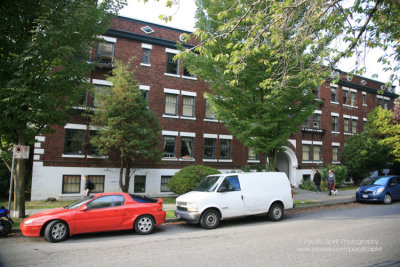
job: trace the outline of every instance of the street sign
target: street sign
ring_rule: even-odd
[[[19,159],[28,159],[29,157],[29,146],[14,145],[13,150],[13,157]]]

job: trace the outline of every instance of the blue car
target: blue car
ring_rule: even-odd
[[[361,185],[356,192],[356,197],[357,201],[364,202],[382,202],[386,204],[391,204],[394,199],[400,199],[400,176],[388,175],[390,176],[381,176],[370,178],[364,180]]]

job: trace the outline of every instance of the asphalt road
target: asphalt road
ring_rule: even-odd
[[[91,234],[75,236],[64,242],[55,244],[49,243],[40,238],[28,238],[21,236],[13,236],[0,239],[0,258],[3,266],[150,266],[375,266],[400,266],[400,201],[391,205],[373,204],[349,204],[288,213],[282,222],[271,222],[261,217],[235,220],[224,222],[219,229],[211,230],[204,230],[197,226],[179,223],[163,225],[152,235],[141,236],[129,231],[111,233]]]

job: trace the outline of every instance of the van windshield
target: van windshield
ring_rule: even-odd
[[[204,178],[200,184],[193,190],[195,191],[206,192],[210,192],[215,191],[215,190],[218,185],[221,178],[220,176],[209,176],[205,178]]]

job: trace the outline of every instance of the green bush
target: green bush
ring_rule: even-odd
[[[192,190],[208,175],[217,174],[221,173],[217,169],[200,165],[195,165],[189,166],[183,168],[179,171],[172,177],[168,183],[168,186],[170,190],[178,194],[183,194]]]
[[[335,174],[336,180],[336,184],[338,185],[342,185],[344,181],[348,178],[349,178],[348,170],[346,166],[342,165],[329,165],[320,169],[319,170],[319,171],[321,175],[321,184],[325,184],[326,178],[330,169],[332,169],[333,173]]]

